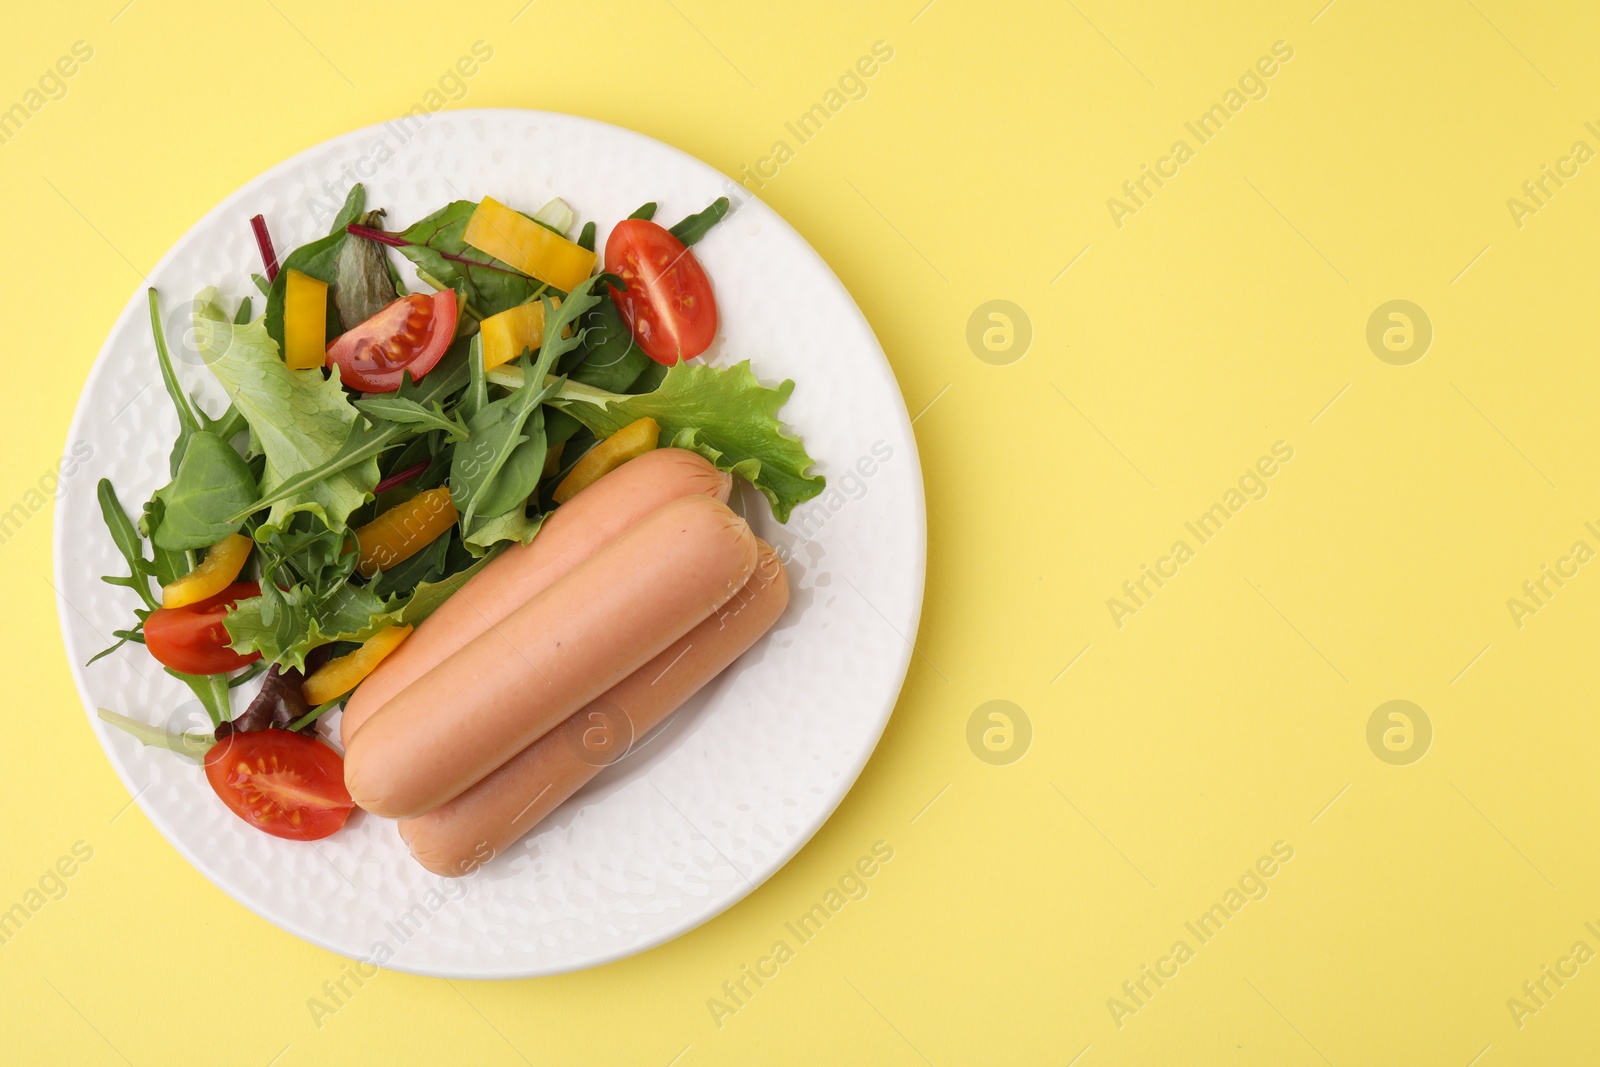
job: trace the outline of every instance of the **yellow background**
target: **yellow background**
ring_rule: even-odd
[[[732,173],[755,161],[879,39],[895,57],[761,192],[837,270],[877,330],[913,413],[926,479],[931,554],[919,652],[882,745],[835,817],[784,871],[719,920],[643,956],[564,978],[488,984],[381,974],[318,1028],[305,1004],[342,962],[254,918],[194,872],[128,803],[78,707],[55,624],[48,509],[0,548],[8,608],[0,907],[9,907],[80,839],[95,855],[0,953],[6,1060],[82,1064],[423,1062],[665,1064],[1555,1064],[1593,1061],[1600,969],[1593,961],[1519,1028],[1505,1002],[1600,924],[1600,870],[1593,838],[1600,566],[1588,565],[1519,629],[1505,603],[1600,520],[1594,319],[1600,163],[1591,163],[1518,228],[1505,202],[1600,123],[1593,6],[1450,0],[1132,7],[1104,2],[823,4],[788,13],[699,0],[349,6],[294,0],[215,5],[100,1],[12,8],[0,46],[0,106],[10,106],[78,39],[95,55],[0,153],[8,417],[0,422],[0,502],[9,507],[54,466],[92,356],[145,270],[210,206],[263,169],[330,136],[405,112],[478,39],[496,50],[456,106],[526,106],[588,115],[648,133]],[[720,1029],[706,1004],[879,839],[895,856],[849,906]],[[1295,458],[1119,629],[1106,603],[1280,439]],[[1107,1005],[1280,839],[1295,857],[1120,1028]],[[1418,703],[1435,730],[1430,752],[1408,767],[1383,763],[1366,744],[1368,716],[1390,698]],[[1436,332],[1424,359],[1392,367],[1367,348],[1367,317],[1392,298],[1417,302]],[[967,347],[967,319],[991,298],[1024,308],[1035,336],[1022,360],[991,366]],[[968,716],[995,698],[1023,708],[1034,734],[1024,759],[995,767],[968,749]],[[1279,40],[1295,54],[1204,147],[1185,129]],[[1196,156],[1119,229],[1105,202],[1183,136]]]

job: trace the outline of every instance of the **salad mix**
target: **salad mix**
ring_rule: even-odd
[[[532,541],[549,511],[621,463],[655,447],[687,448],[759,488],[779,521],[825,487],[804,447],[777,419],[794,383],[763,386],[746,362],[716,367],[695,360],[713,341],[719,323],[714,293],[692,247],[728,213],[726,198],[668,228],[656,223],[649,203],[613,228],[600,258],[593,221],[574,233],[575,212],[560,199],[526,215],[492,198],[454,201],[403,230],[387,230],[356,184],[328,234],[294,250],[279,263],[263,217],[251,220],[265,267],[255,280],[265,304],[258,315],[249,296],[231,309],[214,288],[194,298],[195,347],[231,402],[212,417],[180,386],[163,332],[157,291],[148,292],[156,359],[179,426],[167,461],[170,480],[130,515],[108,479],[97,486],[103,517],[129,572],[103,579],[139,596],[132,620],[95,660],[134,642],[191,689],[214,728],[177,734],[102,708],[101,717],[143,741],[201,762],[214,791],[237,815],[269,834],[308,841],[339,830],[353,806],[343,781],[341,756],[319,735],[319,723],[438,606],[507,546]],[[230,691],[265,675],[244,713],[232,715]],[[404,257],[428,291],[408,292],[393,255]]]

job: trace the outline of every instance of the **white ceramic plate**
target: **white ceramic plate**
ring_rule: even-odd
[[[235,300],[255,292],[248,275],[261,268],[247,219],[264,213],[280,255],[324,232],[352,179],[359,178],[399,229],[453,199],[497,198],[530,211],[559,195],[602,230],[652,199],[668,224],[730,193],[744,200],[696,249],[716,289],[723,326],[707,358],[721,366],[747,357],[765,382],[793,378],[798,386],[782,414],[818,460],[830,489],[779,527],[758,494],[743,486],[735,498],[760,535],[791,553],[792,605],[773,631],[625,760],[610,768],[513,849],[470,878],[452,882],[427,873],[410,860],[391,822],[358,813],[345,830],[314,845],[281,841],[253,830],[223,809],[196,766],[166,751],[148,749],[94,717],[98,706],[177,729],[206,723],[189,693],[136,646],[84,667],[137,605],[133,593],[97,580],[124,568],[98,514],[93,483],[108,476],[131,513],[162,483],[177,419],[160,385],[142,286],[130,300],[98,356],[77,409],[66,448],[81,459],[56,508],[55,578],[65,646],[85,709],[115,770],[150,820],[191,863],[241,904],[295,935],[347,956],[418,974],[476,978],[535,976],[573,970],[628,956],[695,928],[745,896],[795,854],[843,799],[878,741],[902,685],[919,617],[925,568],[925,517],[919,463],[904,403],[870,328],[842,285],[810,247],[772,211],[704,163],[637,133],[570,116],[518,110],[467,110],[354,131],[300,154],[247,184],[197,223],[152,270],[182,382],[215,414],[224,397],[185,338],[190,299],[211,284]]]

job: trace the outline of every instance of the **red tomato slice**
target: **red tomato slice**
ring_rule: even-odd
[[[339,366],[343,383],[366,392],[388,392],[398,389],[404,371],[409,371],[413,380],[419,380],[439,362],[454,337],[457,319],[457,303],[454,291],[446,289],[432,295],[412,294],[398,299],[367,320],[342,334],[327,348],[327,364]]]
[[[242,655],[229,648],[230,640],[224,624],[226,614],[238,600],[260,596],[259,584],[253,582],[241,582],[230,585],[220,593],[206,600],[180,608],[159,608],[146,619],[143,630],[147,646],[154,659],[173,670],[192,675],[207,675],[231,672],[260,658],[260,652]]]
[[[345,825],[354,803],[344,784],[343,760],[339,754],[318,739],[283,729],[271,729],[230,734],[208,752],[205,762],[205,774],[214,791],[234,814],[261,831],[280,838],[309,841],[327,837]]]
[[[651,221],[633,218],[619,223],[607,237],[605,271],[618,275],[627,283],[627,291],[611,288],[612,299],[643,351],[654,361],[668,366],[700,355],[709,347],[717,332],[718,314],[709,280],[694,255],[670,231]]]

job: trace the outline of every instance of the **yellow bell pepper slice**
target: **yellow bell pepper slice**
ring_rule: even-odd
[[[520,356],[525,349],[537,350],[541,347],[544,328],[544,309],[542,301],[514,307],[482,320],[480,324],[485,370],[491,370]]]
[[[414,497],[385,511],[370,522],[354,531],[359,549],[357,571],[364,577],[370,577],[380,569],[388,570],[419,552],[457,522],[458,514],[446,486],[420,492]]]
[[[287,276],[284,315],[284,358],[288,367],[299,370],[323,367],[326,361],[327,284],[294,269],[288,269]]]
[[[596,445],[579,460],[553,493],[555,503],[563,503],[603,476],[626,462],[658,447],[660,430],[654,419],[645,417],[627,425]]]
[[[471,216],[462,236],[466,243],[527,274],[569,293],[593,271],[596,255],[489,197],[485,197]]]
[[[316,671],[303,683],[302,693],[308,705],[314,708],[349,692],[375,670],[380,663],[401,644],[414,629],[411,625],[390,626],[375,634],[354,651],[330,661]]]
[[[205,557],[192,571],[163,588],[162,607],[167,608],[178,608],[201,602],[221,592],[237,578],[244,566],[253,547],[252,539],[241,534],[233,534],[207,549]]]

